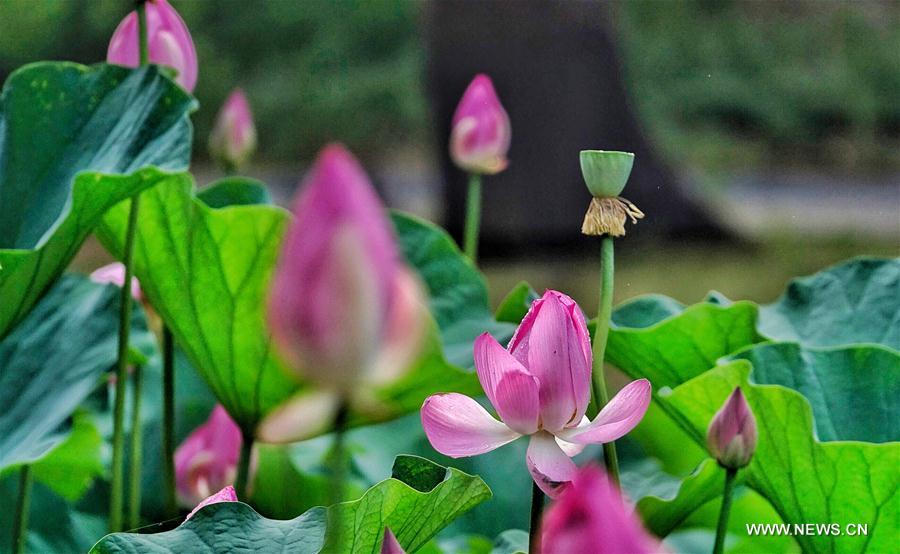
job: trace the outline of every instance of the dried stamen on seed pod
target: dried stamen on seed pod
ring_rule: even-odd
[[[625,220],[630,218],[632,223],[636,223],[638,219],[643,219],[644,213],[631,202],[623,198],[602,198],[594,197],[591,202],[582,224],[582,233],[586,235],[597,236],[608,234],[614,237],[625,236]]]

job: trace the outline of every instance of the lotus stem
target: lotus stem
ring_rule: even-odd
[[[15,515],[15,521],[13,529],[13,536],[12,551],[16,554],[24,554],[27,541],[27,531],[30,507],[30,496],[32,485],[32,475],[31,466],[25,465],[20,468],[19,492]]]
[[[722,502],[717,527],[713,554],[720,554],[723,552],[725,536],[727,532],[727,527],[732,501],[733,492],[736,482],[737,469],[729,468],[725,468],[726,472]]]
[[[329,501],[329,506],[334,506],[343,501],[345,488],[346,468],[347,462],[345,452],[346,448],[345,443],[347,427],[349,416],[349,407],[346,400],[342,400],[335,415],[334,428],[334,439],[331,454],[331,467]],[[334,526],[331,535],[331,543],[337,552],[341,552],[342,540],[340,524]]]
[[[116,392],[113,419],[113,445],[109,525],[111,533],[121,530],[123,512],[124,466],[124,414],[131,314],[132,307],[131,290],[133,250],[139,206],[139,196],[135,196],[131,201],[123,251],[124,280],[121,290],[119,320],[118,346],[116,372]],[[139,37],[140,63],[146,66],[149,58],[146,10],[145,2],[141,1],[137,6]]]
[[[469,259],[477,265],[479,235],[481,214],[482,194],[481,175],[477,173],[472,173],[469,177],[465,225],[464,232],[464,252]]]
[[[163,410],[162,433],[163,469],[165,489],[164,494],[166,518],[173,518],[177,516],[176,488],[174,458],[175,394],[174,339],[170,328],[164,324],[162,332],[163,368]]]
[[[254,437],[252,433],[243,432],[240,454],[235,485],[236,494],[240,500],[246,502],[248,492],[250,485],[250,466],[254,441]]]
[[[130,480],[129,495],[129,516],[128,527],[133,529],[140,526],[141,492],[142,439],[141,408],[142,382],[142,365],[135,365],[132,377],[133,384],[132,393],[133,398],[132,405],[131,437],[130,446],[130,467],[129,476]]]
[[[540,554],[541,550],[541,519],[544,503],[544,493],[534,481],[532,484],[532,497],[529,532],[529,554]]]
[[[601,272],[600,295],[597,320],[592,347],[593,356],[592,369],[592,394],[596,408],[598,412],[608,403],[609,399],[605,378],[604,360],[612,310],[614,279],[614,250],[613,237],[607,234],[601,238]],[[603,443],[604,460],[608,474],[615,484],[619,485],[619,470],[615,442]]]

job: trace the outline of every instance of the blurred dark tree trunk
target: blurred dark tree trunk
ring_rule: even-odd
[[[488,254],[499,247],[509,249],[520,245],[551,247],[584,247],[579,228],[590,199],[580,173],[578,152],[583,149],[625,150],[636,153],[634,171],[623,195],[637,204],[648,217],[630,230],[629,235],[720,238],[726,233],[684,192],[674,175],[654,151],[635,116],[623,81],[621,62],[610,23],[610,6],[595,2],[491,1],[438,0],[424,5],[428,54],[428,83],[445,176],[446,222],[453,235],[460,236],[464,214],[465,176],[453,166],[446,153],[452,115],[459,98],[473,76],[481,71],[491,76],[512,121],[511,167],[499,175],[485,178],[482,243]]]

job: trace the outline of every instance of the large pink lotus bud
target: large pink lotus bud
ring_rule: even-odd
[[[656,539],[645,530],[640,520],[625,503],[616,487],[599,467],[592,464],[584,467],[577,472],[571,484],[544,514],[542,524],[542,554],[568,554],[581,553],[604,554],[654,554],[667,552]]]
[[[361,379],[367,379],[387,354],[393,365],[403,367],[404,353],[418,349],[424,301],[416,280],[402,263],[392,228],[384,207],[359,163],[342,145],[330,145],[322,151],[302,187],[302,191],[294,206],[296,217],[285,237],[270,291],[268,315],[270,328],[280,352],[301,376],[343,390],[349,390]]]
[[[175,455],[176,487],[180,503],[186,507],[195,506],[216,491],[234,483],[236,476],[242,441],[242,435],[240,429],[221,405],[217,405],[206,422],[194,430],[176,450]]]
[[[196,51],[189,30],[175,9],[165,0],[147,0],[146,6],[147,33],[149,62],[175,69],[177,73],[176,81],[189,92],[193,92],[197,81],[198,65]],[[138,67],[140,60],[138,17],[136,11],[132,11],[120,22],[109,43],[107,58],[109,63],[133,67]]]
[[[495,174],[506,168],[508,164],[507,156],[511,138],[511,128],[509,118],[499,100],[489,77],[480,73],[475,77],[466,90],[453,116],[450,143],[450,154],[455,164],[468,172],[483,174]]]
[[[253,119],[249,104],[244,93],[241,89],[235,89],[230,95],[219,112],[213,129],[210,135],[209,144],[210,153],[216,161],[228,170],[236,170],[241,168],[249,159],[256,147],[257,137]]]
[[[738,469],[748,465],[755,451],[758,437],[757,427],[754,416],[739,386],[733,392],[713,418],[710,424],[707,435],[707,444],[709,452],[724,467],[732,469]]]

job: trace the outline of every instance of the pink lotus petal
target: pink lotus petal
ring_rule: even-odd
[[[709,451],[723,466],[737,469],[748,465],[755,451],[758,438],[758,433],[755,418],[739,386],[732,393],[711,421],[707,435],[707,443]]]
[[[91,281],[102,284],[109,283],[122,287],[125,279],[125,269],[123,264],[119,262],[115,262],[97,269],[90,274]],[[143,301],[143,296],[138,279],[132,276],[131,285],[131,294],[134,299],[138,301]]]
[[[175,451],[176,486],[180,502],[186,507],[193,506],[211,494],[211,492],[233,483],[236,475],[242,440],[241,430],[221,405],[217,405],[206,422],[195,429]]]
[[[225,502],[238,502],[238,499],[235,490],[232,486],[226,486],[216,493],[201,501],[188,515],[185,519],[185,521],[189,520],[193,516],[200,510],[206,506],[213,504]]]
[[[535,303],[533,320],[529,322],[531,327],[526,336],[517,333],[513,340],[526,341],[517,343],[521,348],[510,351],[521,360],[523,354],[527,356],[526,366],[531,374],[536,376],[540,382],[541,419],[543,428],[554,432],[580,419],[589,401],[590,389],[590,358],[586,353],[582,339],[576,329],[577,325],[571,309],[557,292],[548,291]]]
[[[339,398],[337,393],[325,390],[313,390],[298,394],[277,407],[261,422],[256,431],[256,435],[259,440],[269,443],[284,443],[300,441],[315,436],[328,428],[334,420],[339,404]]]
[[[438,452],[454,458],[472,456],[488,452],[515,440],[520,435],[494,418],[473,399],[461,394],[449,393],[430,396],[425,401],[421,409],[421,417],[424,430],[431,444]]]
[[[564,429],[555,433],[562,439],[573,443],[586,444],[611,442],[625,435],[640,423],[651,401],[651,383],[645,379],[639,379],[628,384],[603,408],[594,421],[577,427]]]
[[[367,381],[373,385],[381,385],[394,382],[411,370],[416,359],[422,353],[426,331],[431,324],[428,318],[428,310],[426,296],[423,285],[415,272],[403,266],[397,273],[394,282],[393,302],[389,311],[382,345]]]
[[[524,365],[511,355],[488,333],[484,333],[475,340],[473,351],[476,371],[482,388],[494,407],[497,408],[496,391],[498,385],[503,376],[510,372],[529,373]]]
[[[582,452],[587,445],[572,443],[556,437],[556,441],[560,448],[565,454],[571,458],[576,456]]]
[[[542,554],[569,554],[580,553],[603,554],[648,554],[665,552],[659,541],[648,533],[635,513],[626,506],[616,487],[612,484],[600,468],[592,464],[580,469],[574,477],[571,484],[545,513],[542,522]]]
[[[496,399],[495,406],[502,421],[513,430],[522,434],[532,434],[538,430],[540,414],[539,391],[539,382],[535,377],[523,371],[514,370],[508,372],[500,379],[495,392]]]
[[[385,528],[385,530],[381,550],[381,554],[405,554],[405,551],[389,528]]]
[[[499,100],[489,77],[480,73],[473,80],[465,91],[453,117],[450,141],[450,153],[455,165],[467,171],[477,173],[494,174],[504,170],[508,164],[507,155],[510,146],[511,134],[509,118]]]
[[[198,67],[196,52],[189,30],[175,9],[165,0],[154,0],[146,3],[149,61],[153,63],[173,68],[177,71],[176,81],[189,92],[193,91],[197,81]],[[133,10],[118,25],[110,41],[107,57],[109,63],[133,67],[138,67],[139,61],[138,28],[137,13]]]
[[[544,431],[541,431],[531,436],[526,456],[527,466],[535,482],[541,489],[546,494],[552,498],[558,496],[571,480],[577,469],[576,465],[560,448],[554,436]]]

